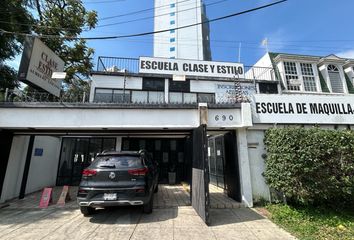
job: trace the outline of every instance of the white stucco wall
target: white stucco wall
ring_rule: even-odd
[[[262,198],[268,200],[270,199],[270,195],[269,188],[266,183],[264,178],[262,175],[265,170],[265,163],[264,158],[261,156],[266,153],[263,142],[264,136],[264,130],[248,130],[247,133],[248,149],[248,153],[250,165],[251,180],[253,199],[254,201],[258,201]]]
[[[15,197],[19,196],[25,163],[27,151],[29,140],[29,136],[13,136],[12,146],[10,152],[9,159],[4,181],[2,193],[0,202],[3,202],[9,199],[15,198]]]
[[[43,189],[45,187],[55,186],[56,182],[57,172],[60,150],[60,145],[61,141],[59,137],[45,136],[36,136],[34,142],[31,161],[29,171],[26,188],[26,194]],[[37,147],[43,149],[43,156],[35,156],[34,152]]]

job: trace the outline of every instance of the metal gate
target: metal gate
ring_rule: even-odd
[[[209,208],[210,204],[209,191],[209,170],[207,152],[207,144],[206,125],[200,125],[197,129],[193,130],[193,149],[192,172],[192,179],[191,190],[192,206],[207,225],[209,222]]]

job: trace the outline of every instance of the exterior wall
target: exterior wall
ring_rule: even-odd
[[[32,156],[29,171],[26,188],[26,194],[36,191],[40,190],[45,187],[50,186],[55,186],[56,182],[57,174],[57,170],[59,158],[60,151],[61,141],[59,137],[44,136],[36,136],[34,142]],[[43,148],[43,156],[35,156],[34,152],[36,148]]]
[[[3,187],[2,194],[0,202],[4,202],[5,201],[19,196],[25,163],[27,151],[29,140],[29,136],[14,136],[10,153],[9,160],[6,173]]]
[[[114,76],[98,75],[94,75],[92,79],[90,92],[90,96],[89,101],[92,102],[94,101],[95,88],[99,88],[122,89],[124,88],[124,76]],[[142,78],[140,77],[133,77],[127,76],[125,80],[125,88],[128,89],[132,89],[141,90],[142,88]]]
[[[248,130],[247,133],[248,149],[248,153],[250,164],[251,180],[253,200],[256,201],[263,199],[269,200],[270,196],[269,187],[268,187],[262,174],[265,170],[265,161],[262,155],[266,153],[264,143],[263,141],[264,137],[264,130]]]
[[[245,206],[249,207],[253,207],[252,188],[251,180],[250,163],[248,154],[247,143],[247,130],[244,128],[237,130],[237,145],[238,155],[240,170],[241,192],[242,202]]]
[[[164,57],[168,58],[172,57],[176,58],[202,60],[204,59],[203,48],[203,43],[202,26],[200,25],[177,30],[173,34],[169,31],[160,33],[154,35],[154,57]],[[180,27],[202,22],[202,13],[203,9],[201,0],[192,0],[188,1],[176,0],[171,1],[163,0],[155,0],[155,8],[154,31],[158,31]],[[170,51],[170,47],[175,47],[175,51]],[[169,15],[171,12],[175,12],[174,16]],[[170,41],[171,38],[175,38],[175,42]],[[175,24],[170,24],[170,21],[175,21]],[[171,7],[170,4],[175,4],[175,7]]]
[[[36,136],[34,142],[32,155],[25,193],[27,194],[39,190],[47,186],[54,186],[56,182],[57,171],[60,149],[60,138],[47,136]],[[19,196],[23,175],[29,141],[29,136],[14,136],[11,150],[9,158],[9,162],[6,173],[2,195],[0,202],[2,202]],[[43,156],[34,156],[35,148],[43,148]]]
[[[0,115],[3,116],[0,120],[0,127],[19,129],[27,128],[46,129],[63,129],[67,130],[74,129],[100,129],[104,128],[111,129],[161,129],[165,127],[172,129],[191,129],[199,126],[199,114],[198,109],[120,109],[98,107],[92,108],[53,108],[39,107],[35,108],[35,114],[33,108],[0,108]],[[50,115],[50,121],[48,118]]]

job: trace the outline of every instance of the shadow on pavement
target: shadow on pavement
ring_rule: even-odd
[[[143,213],[141,207],[133,206],[129,207],[111,207],[103,209],[97,209],[93,215],[89,216],[89,220],[91,223],[100,224],[136,224],[140,222],[159,222],[166,221],[172,219],[177,218],[178,214],[178,207],[173,208],[153,209],[153,212],[150,214]]]
[[[210,213],[209,218],[210,222],[209,226],[215,226],[231,224],[248,222],[265,219],[264,217],[258,214],[250,209],[246,208],[241,208],[237,209],[210,209]]]

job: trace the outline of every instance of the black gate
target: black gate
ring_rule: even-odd
[[[193,207],[206,224],[210,223],[209,222],[209,208],[210,204],[209,193],[209,170],[207,152],[207,144],[206,125],[200,125],[197,129],[193,130],[193,152],[192,175],[191,193],[192,203]]]

